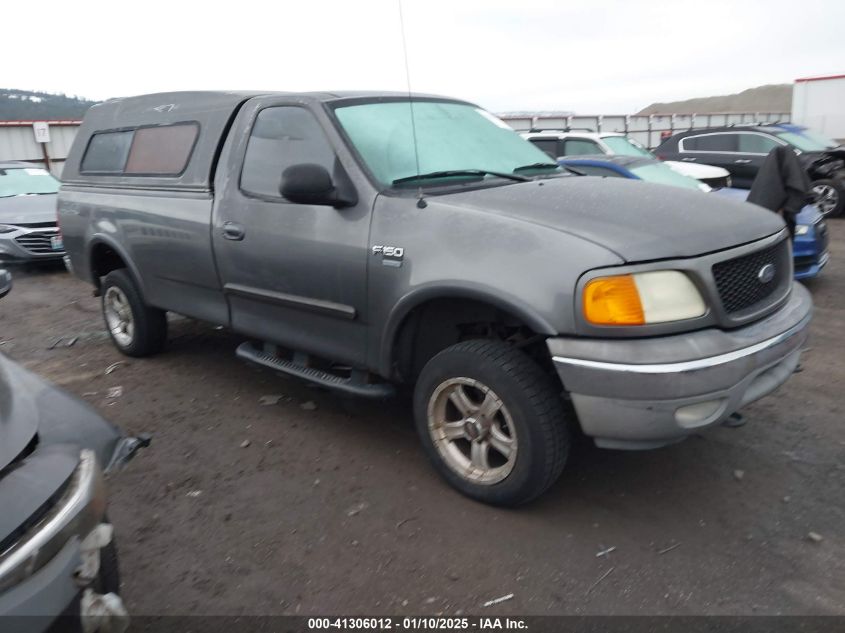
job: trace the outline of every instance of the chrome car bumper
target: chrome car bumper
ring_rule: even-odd
[[[678,441],[701,428],[717,424],[742,407],[770,393],[787,380],[798,364],[801,350],[807,338],[813,302],[807,290],[794,283],[789,302],[775,313],[753,324],[730,331],[711,329],[680,335],[643,339],[584,339],[554,338],[546,341],[556,368],[565,388],[570,394],[583,431],[602,447],[631,449],[652,448]]]

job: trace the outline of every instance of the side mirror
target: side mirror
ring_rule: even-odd
[[[0,299],[6,295],[11,291],[12,287],[12,277],[11,273],[4,269],[0,269]]]
[[[335,185],[330,174],[323,166],[309,163],[291,165],[283,171],[280,192],[283,197],[292,202],[301,204],[322,205],[337,207],[351,206],[357,202],[357,196],[348,193]]]

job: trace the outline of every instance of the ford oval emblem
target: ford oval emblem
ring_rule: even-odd
[[[776,270],[775,266],[773,264],[769,263],[760,268],[757,275],[758,279],[762,284],[766,284],[770,282],[774,279]]]

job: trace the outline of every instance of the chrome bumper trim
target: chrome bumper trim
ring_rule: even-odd
[[[74,535],[81,538],[100,522],[105,506],[105,491],[101,472],[94,452],[88,449],[81,451],[80,461],[69,488],[50,513],[8,550],[0,555],[0,593],[18,584],[47,564]]]
[[[553,356],[553,362],[573,366],[620,372],[643,374],[661,374],[680,373],[709,368],[736,361],[745,357],[755,354],[782,343],[803,331],[810,317],[808,316],[800,322],[791,328],[769,339],[741,349],[714,356],[694,360],[672,363],[644,364],[615,363],[557,356]]]

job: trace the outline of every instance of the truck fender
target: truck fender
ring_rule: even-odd
[[[437,284],[426,284],[403,296],[393,307],[388,317],[382,336],[379,363],[379,374],[386,376],[390,376],[393,357],[393,347],[400,329],[406,318],[416,308],[424,303],[435,299],[456,298],[474,300],[491,305],[521,320],[536,333],[551,336],[557,334],[557,330],[543,317],[517,298],[484,286],[456,284],[443,285]]]
[[[114,250],[126,265],[130,274],[143,297],[145,294],[142,278],[137,267],[123,246],[116,240],[106,234],[98,233],[93,236],[89,241],[87,248],[87,257],[88,271],[92,281],[96,287],[98,292],[100,284],[98,279],[94,276],[93,267],[93,252],[97,245],[103,244]]]

